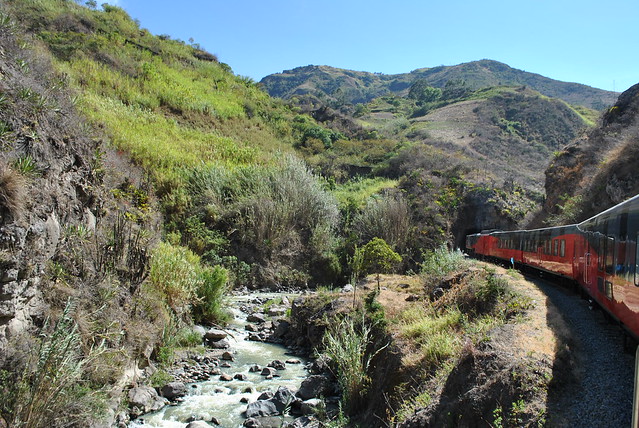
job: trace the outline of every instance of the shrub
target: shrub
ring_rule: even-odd
[[[152,254],[149,278],[154,287],[162,293],[168,305],[178,317],[183,318],[187,314],[191,304],[195,301],[197,288],[202,280],[199,274],[199,257],[186,248],[172,245],[167,243],[160,243]]]
[[[424,255],[424,260],[421,266],[421,274],[430,278],[442,278],[455,271],[460,271],[464,269],[469,265],[463,253],[459,249],[452,251],[448,250],[445,245],[441,245],[440,247]]]
[[[360,242],[366,242],[376,237],[381,238],[396,250],[401,251],[406,248],[410,233],[411,227],[411,216],[408,204],[404,197],[397,192],[396,194],[370,198],[368,202],[360,214],[356,216],[353,222],[353,228],[360,238]]]
[[[218,265],[212,268],[205,268],[200,272],[197,292],[198,302],[194,305],[193,313],[195,322],[210,323],[221,322],[225,321],[229,318],[229,314],[224,311],[222,306],[222,302],[228,279],[228,275],[226,270]]]

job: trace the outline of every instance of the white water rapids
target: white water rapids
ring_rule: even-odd
[[[268,380],[258,372],[249,372],[249,368],[254,365],[264,367],[274,360],[286,361],[289,357],[284,346],[247,340],[249,334],[244,328],[247,323],[245,314],[237,308],[257,295],[232,297],[232,310],[234,318],[227,330],[236,338],[228,337],[235,360],[231,362],[231,368],[220,368],[221,372],[232,376],[239,373],[247,375],[247,380],[220,381],[218,375],[212,376],[210,380],[187,385],[188,395],[184,397],[184,401],[175,406],[167,406],[156,412],[144,415],[130,423],[129,427],[136,428],[147,427],[180,428],[186,427],[188,418],[194,417],[209,422],[214,416],[222,427],[241,427],[245,419],[242,415],[248,405],[239,401],[244,397],[248,398],[251,402],[255,401],[262,392],[269,390],[275,392],[281,385],[296,391],[307,374],[304,360],[299,364],[286,364],[286,369],[276,371],[279,376]],[[271,298],[282,295],[260,294],[256,296]],[[251,387],[253,392],[242,392]],[[286,420],[293,420],[287,416]]]

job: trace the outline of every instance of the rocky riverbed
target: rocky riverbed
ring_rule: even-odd
[[[337,407],[335,380],[321,364],[309,362],[281,344],[290,327],[286,316],[292,297],[278,294],[236,295],[231,300],[234,319],[226,329],[194,327],[202,336],[207,352],[183,352],[172,367],[166,370],[173,380],[158,388],[140,385],[128,392],[129,414],[119,414],[120,426],[139,427],[143,426],[180,428],[184,427],[193,428],[210,426],[239,427],[319,427],[318,414],[326,414]]]

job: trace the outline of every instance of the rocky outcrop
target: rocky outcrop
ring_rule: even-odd
[[[578,139],[565,148],[554,160],[546,171],[546,200],[544,206],[544,214],[531,225],[538,226],[547,223],[567,223],[581,221],[639,193],[639,173],[636,168],[636,160],[639,153],[639,83],[621,94],[616,104],[604,113],[599,125],[586,135]]]

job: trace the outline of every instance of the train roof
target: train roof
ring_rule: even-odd
[[[586,228],[593,225],[596,225],[599,221],[607,219],[611,217],[619,215],[621,213],[632,213],[630,212],[639,213],[639,195],[634,196],[608,209],[585,220],[576,226],[581,229]]]

